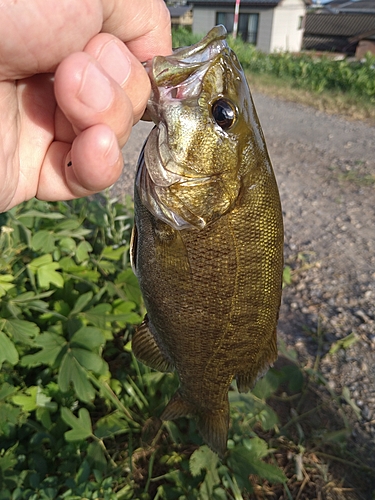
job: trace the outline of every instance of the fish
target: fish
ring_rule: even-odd
[[[160,416],[162,422],[182,417],[194,417],[204,442],[222,458],[226,453],[229,423],[228,393],[235,378],[239,392],[250,391],[259,377],[264,375],[277,358],[276,328],[281,298],[283,259],[283,222],[279,193],[260,123],[258,119],[245,75],[236,55],[228,46],[226,29],[220,25],[214,27],[201,41],[191,46],[177,49],[170,56],[157,56],[145,64],[151,81],[151,95],[147,105],[148,112],[155,124],[144,145],[139,158],[134,187],[134,203],[135,219],[131,245],[131,262],[139,283],[147,313],[132,339],[133,353],[139,361],[156,370],[177,372],[180,385]]]

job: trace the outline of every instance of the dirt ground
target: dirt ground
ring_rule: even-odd
[[[296,348],[303,363],[313,367],[317,355],[321,358],[320,368],[332,391],[341,394],[344,387],[348,387],[357,415],[353,420],[352,440],[359,442],[363,460],[374,467],[375,447],[375,128],[360,122],[350,121],[338,116],[330,116],[305,106],[274,99],[255,93],[254,98],[278,181],[283,208],[285,227],[285,258],[292,271],[292,284],[284,289],[279,325],[279,336],[288,346]],[[131,138],[124,150],[125,167],[123,176],[113,189],[116,194],[131,192],[137,158],[143,142],[150,128],[150,124],[141,123],[135,127]],[[338,349],[334,355],[327,354],[333,343]],[[351,334],[352,343],[340,342]]]

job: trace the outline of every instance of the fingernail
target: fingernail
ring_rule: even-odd
[[[126,51],[125,46],[120,46],[117,42],[112,40],[104,45],[99,54],[98,60],[107,73],[119,84],[123,85],[129,77],[131,68],[131,63]]]
[[[92,61],[87,66],[84,72],[82,81],[78,96],[82,103],[98,112],[103,111],[109,107],[114,97],[110,81],[108,79]]]

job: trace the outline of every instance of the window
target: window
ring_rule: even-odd
[[[298,23],[298,30],[301,30],[303,28],[303,24],[304,16],[299,16]]]
[[[248,24],[247,22],[248,27],[247,40],[250,44],[256,45],[257,41],[258,30],[259,14],[249,14],[248,17]]]
[[[227,12],[217,12],[216,15],[216,24],[220,24],[224,25],[228,32],[228,33],[232,33],[233,31],[234,17],[234,12],[231,13]]]
[[[240,13],[238,23],[238,35],[245,41],[254,45],[256,45],[258,32],[259,14],[244,14]],[[216,17],[216,24],[223,24],[226,28],[229,34],[233,32],[234,16],[234,12],[217,12]]]

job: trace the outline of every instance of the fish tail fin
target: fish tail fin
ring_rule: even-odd
[[[198,429],[203,439],[211,449],[221,457],[223,457],[226,451],[228,434],[229,420],[229,404],[227,401],[221,409],[214,411],[207,410],[204,412],[197,411],[196,405],[185,401],[179,392],[176,392],[164,410],[161,416],[161,420],[172,420],[181,417],[196,417]]]
[[[226,404],[226,407],[216,411],[208,411],[198,416],[197,425],[198,429],[202,437],[209,447],[222,458],[225,454],[227,446],[229,419],[229,404]]]

